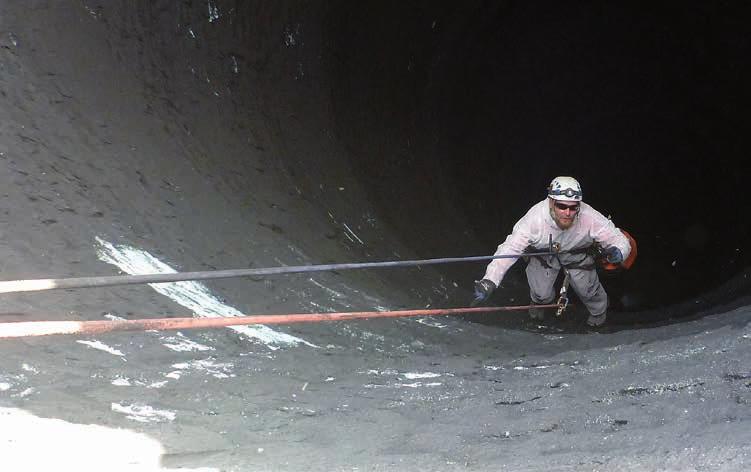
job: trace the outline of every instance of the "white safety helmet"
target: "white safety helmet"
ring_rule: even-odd
[[[566,176],[559,176],[554,178],[548,188],[548,194],[549,198],[559,201],[565,201],[578,202],[582,201],[582,192],[581,187],[578,181],[572,177]]]

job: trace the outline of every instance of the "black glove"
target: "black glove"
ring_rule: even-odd
[[[607,261],[612,264],[618,264],[622,263],[624,259],[622,253],[619,248],[615,247],[616,246],[612,246],[603,251]]]
[[[474,287],[474,297],[470,304],[471,308],[487,301],[492,293],[496,288],[495,283],[487,279],[483,279],[475,282]]]

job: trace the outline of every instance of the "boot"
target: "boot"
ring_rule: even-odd
[[[599,315],[592,315],[590,314],[587,320],[587,325],[591,327],[598,327],[604,324],[606,320],[606,312],[603,313]]]
[[[534,320],[544,320],[545,314],[545,313],[544,309],[535,307],[533,307],[528,310],[530,318]]]

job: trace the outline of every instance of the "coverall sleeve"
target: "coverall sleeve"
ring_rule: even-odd
[[[533,243],[533,218],[530,212],[515,224],[512,231],[503,243],[499,245],[495,255],[522,255],[526,248]],[[492,281],[497,286],[499,286],[509,268],[518,260],[518,257],[510,258],[494,259],[488,265],[485,274],[483,278]]]
[[[629,242],[625,235],[613,224],[613,222],[598,212],[593,219],[593,224],[591,230],[593,239],[606,249],[613,246],[618,248],[623,255],[624,260],[629,257],[631,251],[631,247]]]

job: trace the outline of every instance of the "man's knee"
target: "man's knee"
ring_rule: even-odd
[[[582,303],[586,306],[588,310],[591,315],[596,316],[604,314],[607,310],[608,306],[608,299],[607,294],[600,284],[599,290],[594,293],[594,295],[589,298],[582,298]]]
[[[585,300],[593,300],[606,297],[604,289],[595,271],[593,270],[570,270],[571,280],[569,281],[579,297]]]
[[[593,269],[592,271],[578,271],[572,275],[571,283],[576,293],[591,315],[596,316],[603,314],[607,310],[608,302],[607,294],[596,273]]]
[[[526,271],[527,279],[530,289],[530,296],[533,302],[539,304],[548,303],[554,298],[554,284],[557,273],[554,269],[545,268],[538,264],[533,265],[531,262]]]
[[[598,278],[594,278],[594,280],[587,280],[582,283],[578,284],[577,291],[581,298],[588,300],[595,300],[601,298],[605,298],[606,295],[603,287]]]

